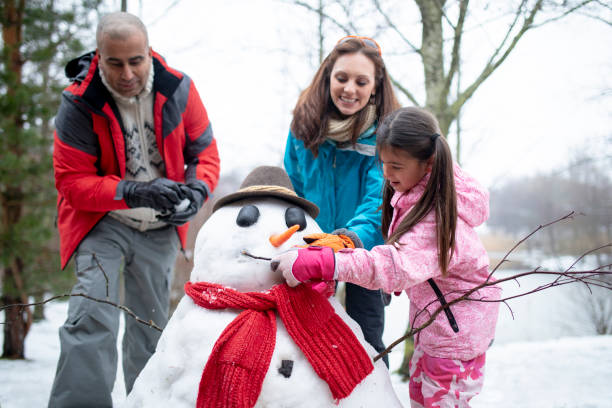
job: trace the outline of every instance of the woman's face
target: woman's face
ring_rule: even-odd
[[[375,94],[375,65],[369,58],[360,53],[345,54],[337,59],[332,69],[330,77],[330,95],[334,104],[343,115],[349,116],[355,114],[366,106],[370,99],[371,95]]]

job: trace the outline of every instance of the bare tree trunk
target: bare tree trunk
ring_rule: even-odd
[[[17,359],[25,359],[25,339],[32,323],[32,309],[18,307],[5,309],[4,340],[2,358]],[[23,265],[20,259],[16,258],[13,266],[5,269],[4,284],[4,288],[17,288],[13,290],[4,293],[1,299],[3,305],[8,305],[18,303],[27,304],[27,297],[23,290],[23,283],[21,280]]]
[[[22,323],[27,319],[29,308],[8,308],[5,310],[4,339],[2,358],[13,359],[25,359],[25,338],[27,334],[26,326]],[[16,298],[8,296],[3,296],[2,299],[3,304],[6,305],[18,303],[22,303],[19,298]]]

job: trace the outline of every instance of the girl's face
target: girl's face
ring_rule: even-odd
[[[384,177],[390,184],[395,191],[403,193],[409,190],[417,184],[431,169],[431,163],[433,157],[426,161],[419,160],[411,156],[406,152],[400,149],[396,149],[392,147],[386,146],[381,149],[379,153],[383,166],[383,173]]]
[[[360,53],[345,54],[337,59],[332,69],[330,77],[330,95],[334,104],[343,115],[349,116],[356,113],[365,107],[368,103],[371,95],[375,94],[375,65],[369,58]]]

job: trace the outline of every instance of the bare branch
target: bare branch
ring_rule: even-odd
[[[466,291],[451,291],[443,295],[460,295],[431,312],[427,309],[437,302],[436,298],[416,313],[410,325],[411,329],[401,337],[393,342],[383,351],[374,358],[374,362],[381,358],[399,344],[432,324],[439,313],[459,302],[468,301],[502,303],[506,305],[514,318],[512,310],[507,301],[551,288],[562,286],[573,283],[582,283],[590,290],[590,286],[595,286],[612,291],[612,282],[604,278],[612,276],[612,271],[603,271],[611,268],[612,264],[600,265],[590,270],[578,271],[570,271],[578,262],[588,255],[606,248],[612,248],[612,243],[605,244],[581,254],[565,271],[544,271],[537,268],[530,271],[515,274],[495,280],[491,279],[494,272],[498,270],[502,263],[506,262],[509,255],[519,246],[537,232],[567,219],[573,218],[573,211],[568,214],[546,224],[541,225],[518,242],[512,247],[495,267],[484,282]],[[518,279],[529,275],[545,275],[556,276],[557,278],[546,284],[541,285],[533,289],[524,291],[515,295],[497,299],[475,298],[471,296],[481,289],[497,285],[501,283],[514,280],[520,286]],[[414,327],[414,323],[425,313],[430,317],[418,327]]]
[[[564,220],[573,218],[575,212],[573,211],[566,215],[546,224],[541,225],[539,226],[526,236],[515,244],[505,255],[494,268],[491,272],[489,277],[493,275],[499,268],[501,264],[507,261],[507,257],[519,246],[528,239],[536,233],[542,229],[548,227],[552,225],[560,222]]]
[[[354,32],[355,28],[351,26],[346,26],[334,18],[329,15],[324,13],[322,15],[319,10],[304,2],[297,0],[293,0],[295,1],[290,1],[294,4],[302,7],[327,19],[343,31],[348,35]]]
[[[433,323],[437,315],[454,304],[465,301],[469,301],[499,303],[503,303],[513,312],[506,301],[555,287],[563,286],[572,283],[583,283],[586,285],[594,285],[612,291],[612,284],[602,279],[593,279],[594,276],[612,276],[612,272],[603,271],[600,269],[610,268],[610,264],[607,265],[602,265],[592,270],[586,271],[565,272],[551,271],[541,271],[536,269],[531,271],[517,274],[494,281],[487,281],[467,291],[462,295],[444,305],[441,305],[430,313],[427,308],[438,301],[434,300],[416,313],[411,325],[412,329],[404,335],[393,342],[383,351],[374,358],[374,362],[387,354],[396,346],[408,338],[421,331]],[[539,286],[531,290],[527,290],[518,294],[498,299],[472,298],[471,295],[483,288],[492,286],[497,284],[527,276],[536,274],[550,275],[554,275],[567,278],[563,280],[557,279],[547,284]],[[428,313],[429,319],[418,327],[414,327],[414,322],[424,313]],[[599,248],[612,247],[612,244],[608,244]]]
[[[471,97],[482,83],[505,61],[524,34],[533,27],[533,22],[537,13],[541,10],[543,0],[538,0],[537,2],[529,12],[527,17],[523,20],[523,24],[519,31],[514,36],[512,40],[504,51],[504,47],[519,18],[522,14],[523,7],[526,3],[526,0],[523,0],[518,8],[514,20],[508,29],[504,38],[498,47],[494,52],[480,74],[471,85],[467,87],[465,91],[458,95],[456,100],[451,106],[450,110],[455,115],[459,112],[461,108]],[[501,56],[497,56],[501,53]]]
[[[254,259],[266,260],[269,261],[271,260],[271,258],[267,257],[256,256],[251,254],[247,251],[246,250],[242,250],[241,253],[242,254],[250,257]]]
[[[169,11],[180,3],[181,0],[174,0],[159,16],[149,23],[147,24],[148,28],[152,26],[161,20],[162,18],[166,17]]]
[[[459,68],[460,64],[460,49],[465,20],[466,17],[469,0],[461,0],[459,6],[459,15],[456,25],[449,24],[454,27],[454,34],[453,47],[451,55],[451,62],[448,73],[446,77],[443,94],[448,95],[453,79]]]
[[[442,4],[440,4],[440,0],[435,0],[435,2],[439,9],[441,13],[441,14],[449,25],[454,29],[455,26],[453,24],[451,20],[448,16]],[[461,2],[462,4],[464,0],[461,0]],[[445,0],[442,2],[445,3]],[[470,0],[466,0],[468,1]]]
[[[108,300],[95,298],[83,293],[73,293],[71,294],[63,294],[54,296],[45,300],[39,302],[18,304],[13,304],[2,306],[0,307],[0,311],[10,308],[15,307],[28,307],[45,304],[52,301],[63,298],[68,297],[83,297],[90,300],[100,303],[107,304],[115,307],[123,311],[138,322],[155,329],[161,332],[163,329],[158,326],[152,319],[147,321],[139,317],[127,307],[123,305],[120,305]],[[6,324],[4,322],[0,324]]]
[[[418,54],[422,54],[420,48],[416,46],[407,38],[405,36],[391,20],[387,13],[384,12],[378,0],[374,0],[374,4],[376,8],[381,15],[385,20],[391,29],[409,46],[412,50]]]
[[[135,313],[125,306],[117,304],[109,300],[109,278],[96,255],[96,253],[90,253],[97,266],[91,266],[85,269],[83,272],[97,268],[101,271],[105,280],[105,290],[107,299],[102,299],[95,298],[83,293],[65,294],[55,296],[43,301],[32,303],[26,303],[26,298],[22,299],[23,304],[11,304],[0,307],[0,311],[1,311],[10,307],[22,307],[20,308],[45,304],[51,301],[62,298],[75,296],[82,297],[101,303],[111,305],[125,312],[137,321],[161,331],[163,330],[152,321],[153,320],[146,321],[137,316]]]
[[[584,13],[584,15],[595,20],[602,22],[608,25],[612,26],[612,20],[608,19],[606,19],[598,15],[593,15],[589,13]],[[610,11],[612,11],[612,4],[600,1],[601,0],[595,0],[594,3]]]
[[[389,73],[388,73],[391,83],[401,92],[416,106],[421,106],[412,93],[407,89]]]
[[[352,4],[346,4],[340,1],[334,3],[341,7],[348,19],[349,23],[348,28],[351,30],[346,34],[359,34],[359,30],[355,27],[353,23],[354,19],[352,17]],[[322,13],[323,17],[330,17],[324,13]]]
[[[584,7],[589,4],[594,2],[594,0],[585,0],[580,3],[566,10],[566,11],[559,15],[543,21],[539,23],[532,26],[532,28],[536,28],[540,27],[549,23],[558,21],[578,10]],[[600,4],[602,2],[595,2]],[[606,7],[603,4],[601,5]],[[605,22],[607,21],[601,20]]]

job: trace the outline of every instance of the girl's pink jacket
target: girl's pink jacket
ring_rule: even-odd
[[[434,311],[441,305],[427,280],[433,277],[448,303],[464,292],[482,283],[487,279],[489,262],[487,254],[474,228],[488,219],[488,192],[458,166],[454,165],[458,215],[456,234],[456,247],[448,269],[448,275],[444,278],[439,270],[435,223],[435,214],[432,210],[425,218],[399,239],[400,245],[379,245],[368,251],[361,249],[342,250],[336,254],[337,280],[350,282],[372,289],[380,288],[388,293],[405,290],[410,300],[410,324],[417,328],[429,319],[429,313],[425,311],[416,316],[417,312],[425,310]],[[499,302],[461,301],[450,307],[459,327],[459,333],[454,333],[445,314],[440,312],[433,323],[417,334],[416,342],[423,351],[433,357],[467,360],[473,359],[485,352],[493,339],[498,313]],[[396,193],[392,198],[394,213],[389,232],[389,236],[422,195],[429,177],[429,173],[414,187],[406,193]],[[495,285],[471,294],[470,299],[498,300],[502,291]]]

